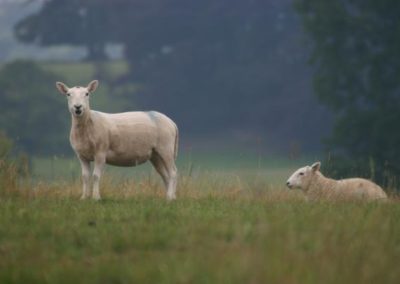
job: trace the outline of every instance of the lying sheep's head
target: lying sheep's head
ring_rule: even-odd
[[[286,184],[290,189],[296,188],[301,189],[307,189],[316,172],[320,170],[321,163],[320,162],[316,162],[311,166],[306,166],[299,169],[293,173],[287,181]]]
[[[93,93],[96,89],[98,85],[98,80],[94,80],[89,83],[87,87],[76,87],[70,88],[62,82],[57,82],[56,85],[57,89],[63,94],[67,96],[69,110],[73,116],[78,117],[83,116],[86,111],[90,110],[89,101],[89,94]]]

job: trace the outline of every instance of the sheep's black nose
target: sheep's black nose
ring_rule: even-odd
[[[74,105],[74,107],[78,110],[83,106],[81,105]]]
[[[290,182],[288,180],[286,183],[287,186],[290,186]]]

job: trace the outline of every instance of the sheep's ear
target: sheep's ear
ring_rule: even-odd
[[[87,88],[90,93],[93,93],[97,88],[99,84],[99,81],[98,80],[94,80],[92,81],[88,84]]]
[[[56,82],[56,86],[60,93],[64,94],[65,95],[67,94],[69,89],[68,86],[61,82]]]
[[[321,163],[319,162],[315,162],[311,167],[312,171],[315,172],[319,171],[320,169]]]

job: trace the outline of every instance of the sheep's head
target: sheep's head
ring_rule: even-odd
[[[310,184],[311,181],[316,174],[320,169],[321,163],[317,162],[312,165],[303,167],[295,171],[289,178],[286,183],[287,187],[291,189],[296,188],[304,190],[307,189]]]
[[[94,80],[89,83],[87,87],[79,87],[81,86],[69,88],[68,86],[61,82],[57,82],[56,85],[57,89],[63,94],[67,96],[68,102],[68,106],[69,110],[73,116],[78,117],[83,116],[86,112],[90,110],[89,101],[89,95],[95,91],[98,85],[98,80]]]

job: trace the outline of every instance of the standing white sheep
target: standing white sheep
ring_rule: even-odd
[[[91,167],[90,163],[94,161],[93,180],[93,190],[92,197],[97,200],[101,199],[99,188],[99,181],[105,164],[128,167],[138,165],[150,160],[154,167],[161,176],[167,190],[167,199],[171,200],[176,198],[177,170],[175,163],[178,147],[178,130],[176,124],[165,115],[155,111],[143,112],[130,112],[111,114],[91,110],[89,104],[90,95],[95,91],[98,85],[98,81],[94,80],[85,87],[68,87],[63,83],[57,81],[56,86],[61,93],[67,96],[69,110],[72,117],[72,124],[70,134],[70,142],[81,164],[82,169],[83,189],[81,200],[89,197],[89,187]]]
[[[299,188],[305,193],[308,199],[313,200],[325,199],[326,200],[369,200],[367,201],[387,199],[387,195],[380,186],[368,180],[360,178],[354,178],[338,180],[327,178],[321,174],[320,170],[321,162],[317,162],[310,166],[306,166],[299,169],[293,173],[287,181],[286,185],[291,189],[294,188]]]

